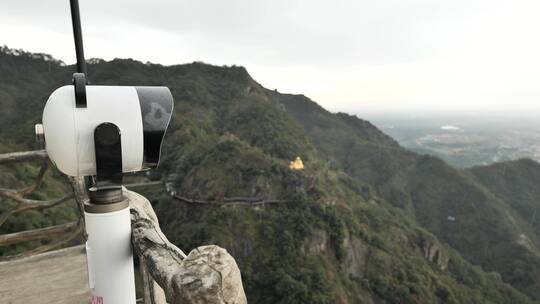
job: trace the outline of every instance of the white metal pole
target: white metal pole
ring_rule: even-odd
[[[92,304],[136,304],[133,257],[131,243],[131,226],[129,206],[120,210],[103,213],[95,213],[85,212],[86,231],[88,235],[88,239],[86,244],[89,280],[92,297]]]

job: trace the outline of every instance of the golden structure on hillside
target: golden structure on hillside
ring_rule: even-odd
[[[300,170],[304,169],[304,166],[302,161],[300,157],[298,155],[295,160],[291,161],[289,165],[289,168],[293,170]]]

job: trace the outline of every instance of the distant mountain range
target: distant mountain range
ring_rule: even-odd
[[[128,59],[116,59],[111,61],[93,60],[88,67],[91,84],[146,85],[168,85],[175,99],[175,114],[166,141],[161,167],[150,174],[150,178],[165,180],[178,195],[191,199],[221,201],[225,198],[250,197],[283,202],[254,207],[194,205],[174,199],[164,191],[147,191],[158,214],[162,228],[174,243],[186,251],[200,245],[214,243],[224,247],[238,260],[249,303],[540,303],[540,214],[535,214],[540,206],[540,165],[528,159],[460,170],[455,169],[436,157],[416,154],[404,148],[369,122],[344,113],[330,113],[305,96],[284,94],[266,89],[252,79],[243,67],[219,67],[201,63],[167,66],[143,63]],[[1,48],[0,56],[0,152],[34,149],[33,124],[38,123],[47,96],[56,88],[70,82],[74,67],[64,65],[48,56]],[[0,172],[0,183],[16,183],[31,177],[33,168],[9,168]],[[42,217],[36,215],[28,218],[14,217],[2,232],[46,224]],[[303,162],[304,170],[290,170],[289,163],[298,156]],[[55,173],[44,189],[52,189],[62,177]],[[68,212],[60,208],[47,216],[60,218]],[[6,201],[0,200],[0,211]]]

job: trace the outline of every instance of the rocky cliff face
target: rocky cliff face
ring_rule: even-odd
[[[439,244],[432,243],[430,244],[426,243],[423,247],[424,257],[428,260],[436,265],[441,271],[445,271],[448,267],[449,257],[445,254],[443,250]]]
[[[349,277],[355,279],[362,279],[367,277],[367,273],[369,252],[369,245],[364,242],[360,239],[356,237],[348,237],[344,238],[342,246],[344,251],[344,256],[343,267]]]

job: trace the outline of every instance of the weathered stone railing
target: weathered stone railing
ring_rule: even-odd
[[[145,296],[148,303],[160,304],[164,302],[161,288],[156,288],[161,285],[168,303],[247,303],[242,284],[240,271],[233,257],[224,249],[217,246],[201,246],[191,251],[187,256],[178,248],[169,241],[160,229],[158,220],[148,200],[135,192],[125,191],[126,197],[130,203],[132,219],[132,240],[135,252],[140,257],[143,276],[145,280]],[[151,281],[156,280],[158,286]]]
[[[214,245],[198,247],[186,255],[177,247],[169,242],[161,230],[157,217],[150,203],[145,197],[126,189],[124,193],[130,205],[132,220],[132,241],[134,252],[139,258],[144,288],[144,303],[150,304],[211,303],[247,303],[242,283],[240,271],[233,257],[224,249]],[[44,161],[35,185],[22,190],[0,189],[0,196],[15,201],[16,205],[0,215],[0,219],[25,210],[49,208],[74,198],[81,213],[81,219],[77,222],[57,226],[5,235],[0,235],[0,246],[22,241],[34,240],[49,237],[53,234],[60,234],[69,232],[77,236],[84,231],[84,223],[82,213],[82,207],[88,199],[83,178],[70,178],[73,194],[55,201],[35,201],[24,198],[38,188],[48,167],[47,157],[43,150],[17,153],[0,154],[0,164],[39,160]],[[47,250],[63,245],[65,241],[40,249],[39,251]]]

